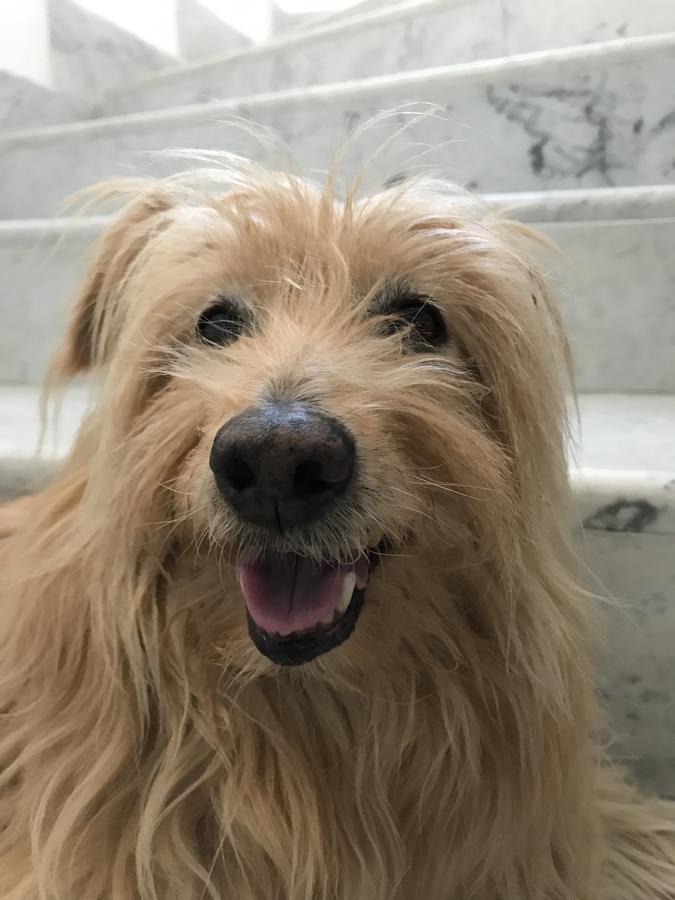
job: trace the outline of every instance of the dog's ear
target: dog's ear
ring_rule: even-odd
[[[107,363],[119,317],[116,313],[121,292],[137,257],[152,235],[160,228],[163,217],[175,205],[168,191],[157,188],[144,191],[127,205],[100,236],[93,261],[85,275],[76,298],[64,338],[51,364],[51,372],[60,381]],[[99,196],[108,199],[118,196],[119,190],[102,190]]]

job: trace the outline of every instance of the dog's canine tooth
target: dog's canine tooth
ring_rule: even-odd
[[[355,572],[351,571],[346,574],[344,579],[341,597],[336,606],[337,612],[341,614],[345,612],[351,600],[356,584],[356,576]]]
[[[334,612],[332,612],[321,620],[321,624],[325,626],[329,626],[333,623],[334,619]]]

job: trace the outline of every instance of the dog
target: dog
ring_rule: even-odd
[[[88,372],[96,382],[94,399],[69,456],[50,485],[7,510],[2,543],[0,689],[0,892],[4,900],[663,900],[675,898],[675,815],[666,802],[644,799],[602,755],[597,734],[602,720],[591,685],[590,597],[579,585],[568,529],[569,495],[565,454],[566,344],[555,305],[532,259],[525,230],[456,191],[418,178],[363,198],[355,187],[338,200],[331,178],[322,186],[243,162],[223,170],[217,191],[188,176],[103,188],[103,195],[126,200],[101,239],[47,379],[52,388]]]

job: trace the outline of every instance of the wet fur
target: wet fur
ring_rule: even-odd
[[[588,654],[590,599],[578,586],[567,534],[568,490],[564,453],[563,340],[554,308],[524,251],[522,227],[503,222],[466,197],[429,183],[401,185],[374,197],[337,203],[331,191],[243,164],[223,174],[220,193],[202,191],[188,179],[128,185],[129,203],[102,237],[50,378],[54,384],[93,368],[101,374],[97,397],[69,458],[50,487],[4,512],[0,619],[0,894],[4,900],[420,900],[664,900],[675,897],[675,816],[668,806],[641,799],[595,748],[597,718]],[[234,521],[214,491],[207,460],[213,435],[226,419],[266,396],[312,401],[347,424],[359,444],[358,480],[348,501],[315,530],[275,541],[309,555],[343,559],[387,534],[394,547],[372,578],[356,633],[344,646],[299,670],[278,669],[251,645],[232,563],[241,544],[269,540]],[[440,354],[409,354],[399,337],[384,338],[369,310],[379,290],[400,282],[435,298],[445,312],[454,343]],[[243,298],[257,318],[256,331],[227,349],[208,349],[193,339],[196,317],[223,290]]]

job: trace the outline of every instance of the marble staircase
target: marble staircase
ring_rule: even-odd
[[[553,4],[545,4],[535,17],[526,14],[531,0],[408,0],[391,7],[372,3],[364,10],[357,6],[338,19],[282,35],[267,43],[197,63],[158,73],[127,86],[109,91],[103,102],[104,113],[112,115],[229,98],[240,98],[271,91],[318,85],[480,61],[502,59],[509,56],[675,30],[675,15],[662,0],[647,0],[639,5],[632,0],[621,0],[610,19],[585,0],[569,0],[555,12]]]
[[[25,0],[26,9],[3,12],[0,40],[0,134],[10,129],[61,122],[69,122],[102,115],[106,93],[119,89],[123,91],[144,77],[173,70],[186,64],[241,51],[255,43],[250,31],[251,15],[223,2],[211,10],[208,0],[139,0],[136,4],[108,3],[104,0]],[[255,5],[260,23],[253,31],[280,34],[300,25],[306,17],[285,16],[271,0],[257,0]]]
[[[560,255],[545,253],[541,261],[559,294],[575,355],[580,421],[569,459],[576,500],[573,526],[587,583],[596,594],[605,646],[598,653],[598,685],[611,715],[611,752],[625,760],[649,789],[675,795],[675,424],[675,95],[675,7],[660,0],[572,0],[564,6],[534,9],[526,0],[412,0],[400,3],[366,0],[345,13],[310,20],[261,46],[236,48],[223,35],[221,54],[184,65],[166,59],[149,75],[130,69],[125,84],[99,83],[83,105],[73,80],[63,94],[65,110],[52,116],[25,92],[24,115],[0,133],[0,268],[4,274],[0,303],[0,498],[15,496],[44,481],[66,450],[87,401],[79,391],[65,398],[60,435],[38,456],[37,384],[63,322],[66,305],[106,217],[68,215],[63,203],[70,192],[113,174],[169,174],[189,165],[184,156],[163,152],[176,147],[250,154],[317,174],[325,170],[337,148],[350,139],[344,177],[361,170],[384,139],[400,128],[403,135],[366,167],[367,182],[376,187],[428,168],[485,195],[487,201],[543,232],[561,248]],[[250,129],[281,135],[279,144],[253,137]],[[85,60],[74,60],[70,72],[86,73]],[[384,110],[375,127],[361,128]]]

